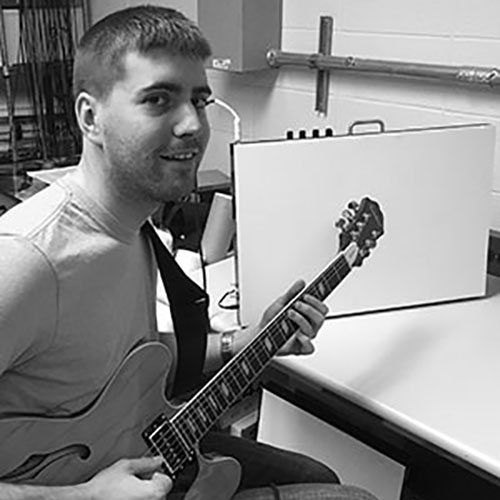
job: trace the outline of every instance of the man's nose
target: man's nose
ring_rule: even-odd
[[[184,103],[178,111],[178,115],[177,120],[174,126],[174,135],[178,136],[199,134],[203,127],[202,121],[200,118],[198,111],[192,103]]]

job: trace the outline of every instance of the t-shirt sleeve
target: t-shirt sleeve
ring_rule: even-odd
[[[1,235],[0,240],[0,374],[7,370],[25,362],[35,356],[49,345],[56,331],[57,323],[57,281],[53,269],[40,251],[28,241],[19,237]]]

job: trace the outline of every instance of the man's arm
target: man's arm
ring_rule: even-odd
[[[33,358],[50,344],[56,329],[57,291],[57,285],[53,271],[47,261],[35,246],[20,237],[2,235],[0,239],[0,374],[9,369],[16,363],[20,364],[29,359]]]
[[[57,285],[51,268],[37,249],[21,238],[13,236],[0,236],[0,377],[15,364],[34,356],[50,342],[55,332]],[[88,482],[69,486],[36,486],[21,484],[0,483],[0,500],[149,500],[164,499],[171,486],[170,478],[159,472],[162,459],[142,458],[130,460],[122,460],[101,472]],[[2,443],[0,443],[0,458],[2,455]]]
[[[164,500],[172,485],[171,480],[164,474],[160,472],[162,461],[161,457],[139,458],[140,459],[121,460],[95,476],[88,482],[70,486],[37,486],[0,483],[0,499],[5,500]]]
[[[297,330],[279,352],[280,355],[297,354],[310,354],[315,350],[312,341],[316,336],[323,323],[328,312],[327,306],[313,296],[307,294],[294,304],[287,313],[289,317],[297,326]],[[274,316],[278,314],[304,287],[305,283],[299,279],[287,291],[266,309],[258,326],[234,331],[232,342],[232,354],[236,354],[246,346]],[[222,349],[222,332],[215,332],[208,335],[207,352],[205,364],[205,373],[213,371],[223,364]]]

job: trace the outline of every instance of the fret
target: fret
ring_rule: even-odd
[[[236,394],[228,393],[228,397],[225,401],[222,397],[222,393],[221,384],[215,384],[209,391],[209,398],[214,401],[213,407],[218,410],[219,414],[222,413],[232,405],[239,395],[240,394],[239,390]]]
[[[247,377],[251,375],[251,371],[249,366],[245,359],[241,361],[241,366],[244,372]]]
[[[219,408],[218,402],[215,399],[212,393],[207,396],[207,399],[211,406],[214,410],[218,410]]]
[[[201,402],[211,410],[214,409],[216,410],[217,408],[216,404],[213,398],[213,395],[211,389],[207,390],[200,400]]]
[[[255,341],[255,346],[248,352],[253,354],[254,358],[253,357],[254,362],[252,366],[256,375],[262,370],[279,349],[291,335],[292,331],[291,322],[286,318],[282,321],[276,320],[278,324],[270,325],[267,329],[268,331]]]
[[[208,406],[203,403],[204,400],[201,400],[199,405],[198,408],[198,412],[202,419],[202,420],[205,424],[209,422],[210,420],[210,416],[206,409],[207,407]]]
[[[236,360],[233,366],[233,370],[237,381],[241,383],[241,390],[243,391],[247,387],[250,380],[246,377],[242,369],[240,363],[240,359]]]
[[[288,317],[285,317],[280,324],[281,328],[276,327],[276,328],[272,330],[276,330],[276,333],[274,335],[276,339],[279,335],[280,348],[291,336],[296,328]]]
[[[233,382],[233,387],[237,388],[236,389],[236,393],[242,392],[241,391],[244,386],[245,385],[241,385],[235,369],[234,369],[228,371],[228,374]],[[233,367],[234,368],[234,364]]]
[[[195,405],[194,409],[193,407],[188,408],[191,410],[190,418],[195,422],[197,430],[198,430],[198,434],[200,433],[200,429],[204,429],[204,420],[202,416],[199,412],[197,407]]]
[[[247,350],[244,354],[245,358],[252,369],[254,373],[259,373],[261,370],[265,365],[262,361],[261,357],[258,356],[255,347],[252,346],[252,347]]]
[[[275,352],[279,349],[282,345],[291,335],[291,331],[289,326],[287,326],[288,334],[285,333],[282,327],[276,329],[272,329],[269,333],[268,338],[271,342],[273,348]]]
[[[226,403],[228,403],[232,401],[231,395],[232,395],[230,386],[227,383],[223,376],[222,379],[219,384],[220,389],[221,393],[224,397]]]
[[[226,399],[226,403],[230,401],[230,394],[231,396],[230,390],[228,386],[225,381],[220,382],[220,386],[222,393]]]
[[[217,385],[214,385],[212,393],[214,398],[215,398],[217,403],[220,408],[224,408],[225,407],[227,403],[222,392],[222,387],[221,389],[220,384],[215,384]]]
[[[173,421],[184,421],[186,420],[191,422],[190,428],[192,429],[192,439],[191,441],[193,445],[197,443],[201,436],[203,435],[207,428],[206,425],[206,421],[202,417],[199,412],[197,407],[190,407],[186,409],[188,410],[184,416],[186,418],[178,418],[174,417]]]
[[[263,343],[269,352],[270,354],[273,350],[274,346],[272,342],[269,337],[266,337],[263,342]]]
[[[213,387],[213,389],[212,393],[220,409],[225,409],[227,406],[227,402],[224,398],[222,392],[222,390],[219,384],[218,384]]]
[[[285,318],[280,324],[281,325],[281,329],[284,335],[286,335],[289,333],[290,327],[289,323],[288,323]]]
[[[255,344],[255,354],[258,356],[261,366],[265,366],[265,363],[270,357],[265,348],[263,345],[263,342],[261,338],[260,341]]]
[[[208,428],[208,423],[207,416],[205,412],[201,406],[198,403],[194,409],[193,407],[191,414],[187,418],[193,418],[196,423],[196,428],[197,432],[196,441],[198,441],[199,437],[203,435]],[[174,416],[175,422],[177,420]]]
[[[192,442],[196,442],[196,439],[195,439],[198,433],[197,434],[197,429],[194,422],[190,419],[186,419],[185,421],[187,429],[188,429],[190,438]]]
[[[271,356],[278,351],[286,341],[292,335],[293,331],[291,324],[289,319],[285,317],[284,320],[279,322],[279,324],[275,325],[269,329],[269,333],[266,338],[272,343],[266,342],[268,347],[272,345],[273,350],[268,349],[269,353]],[[284,328],[283,325],[287,325]]]
[[[231,391],[231,404],[235,401],[242,392],[241,386],[239,384],[233,383],[234,384],[230,385]],[[232,372],[229,372],[225,375],[231,380],[234,378]]]
[[[207,418],[205,424],[206,424],[206,428],[209,429],[217,419],[220,413],[211,406],[210,405],[206,397],[204,397],[200,402],[200,404],[203,408],[205,414]]]
[[[230,406],[236,400],[240,393],[240,389],[234,390],[234,385],[233,387],[229,384],[228,384],[226,379],[229,375],[225,373],[221,380],[218,384],[222,393],[224,394],[225,398],[225,405]]]

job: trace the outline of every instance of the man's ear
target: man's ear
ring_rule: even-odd
[[[97,145],[101,145],[102,141],[102,128],[100,122],[99,107],[98,102],[95,97],[86,92],[82,91],[77,97],[75,101],[75,111],[78,124],[83,136]]]

